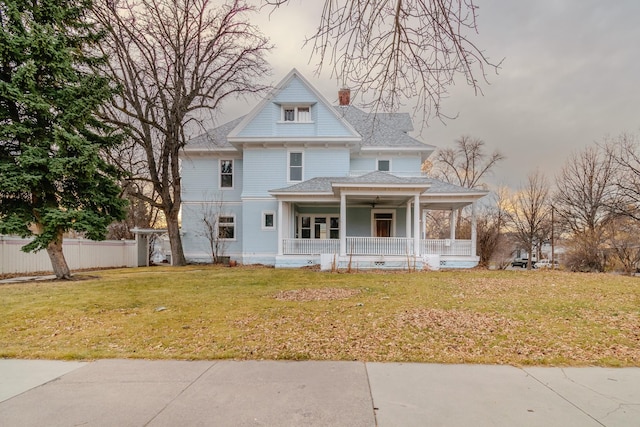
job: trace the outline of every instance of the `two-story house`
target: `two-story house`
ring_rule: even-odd
[[[185,255],[189,261],[211,261],[210,241],[206,238],[204,217],[215,215],[216,237],[226,256],[245,264],[262,264],[280,267],[299,267],[314,264],[343,268],[349,264],[354,268],[440,268],[467,268],[477,266],[475,227],[473,219],[470,240],[458,240],[455,235],[455,216],[458,209],[474,204],[488,192],[455,186],[424,176],[420,166],[436,148],[411,137],[412,125],[409,114],[367,113],[349,104],[349,90],[339,91],[339,106],[332,106],[295,68],[248,114],[214,129],[190,141],[182,152],[182,227]],[[426,213],[429,209],[450,211],[450,234],[448,239],[425,239]]]

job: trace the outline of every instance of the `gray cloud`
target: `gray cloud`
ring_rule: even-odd
[[[549,0],[527,1],[499,0],[476,0],[479,10],[478,24],[479,32],[474,39],[493,61],[504,59],[498,75],[488,74],[489,84],[483,86],[484,96],[475,96],[472,89],[461,82],[453,87],[443,105],[444,111],[459,117],[443,123],[433,119],[419,137],[426,142],[438,146],[446,146],[459,136],[466,134],[484,139],[490,149],[500,149],[508,157],[493,177],[494,184],[519,185],[530,171],[539,168],[553,177],[571,153],[607,136],[640,131],[640,48],[640,26],[637,22],[640,11],[640,3],[636,0],[614,0],[607,2],[592,0]],[[315,65],[308,62],[312,49],[302,47],[304,39],[312,34],[317,25],[322,2],[315,2],[291,0],[289,6],[275,11],[270,15],[264,11],[255,21],[277,46],[268,58],[274,69],[272,78],[274,84],[295,66],[331,101],[335,100],[340,83],[330,76],[328,68],[319,77],[314,76]],[[232,119],[245,112],[259,101],[231,103],[217,118],[219,122]]]

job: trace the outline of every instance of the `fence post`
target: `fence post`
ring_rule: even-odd
[[[4,269],[5,261],[5,239],[3,235],[0,235],[0,274],[4,274],[5,273]]]

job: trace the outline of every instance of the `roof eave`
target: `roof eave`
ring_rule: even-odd
[[[246,144],[278,143],[311,143],[315,144],[338,143],[361,143],[361,137],[294,137],[289,136],[285,137],[227,137],[228,142],[235,145]]]
[[[234,147],[187,147],[182,148],[182,152],[186,153],[199,154],[207,154],[220,152],[221,153],[239,153],[238,149]]]
[[[426,147],[418,146],[363,146],[360,151],[402,151],[425,152],[433,152],[436,148],[433,146],[424,146]]]

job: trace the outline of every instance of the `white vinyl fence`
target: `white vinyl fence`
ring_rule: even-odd
[[[71,270],[107,267],[137,267],[137,256],[135,240],[107,241],[98,242],[84,239],[63,239],[63,251],[67,262]],[[21,247],[27,244],[30,240],[17,237],[0,235],[0,274],[15,273],[46,272],[52,271],[51,262],[45,249],[36,253],[27,253],[20,251]]]

